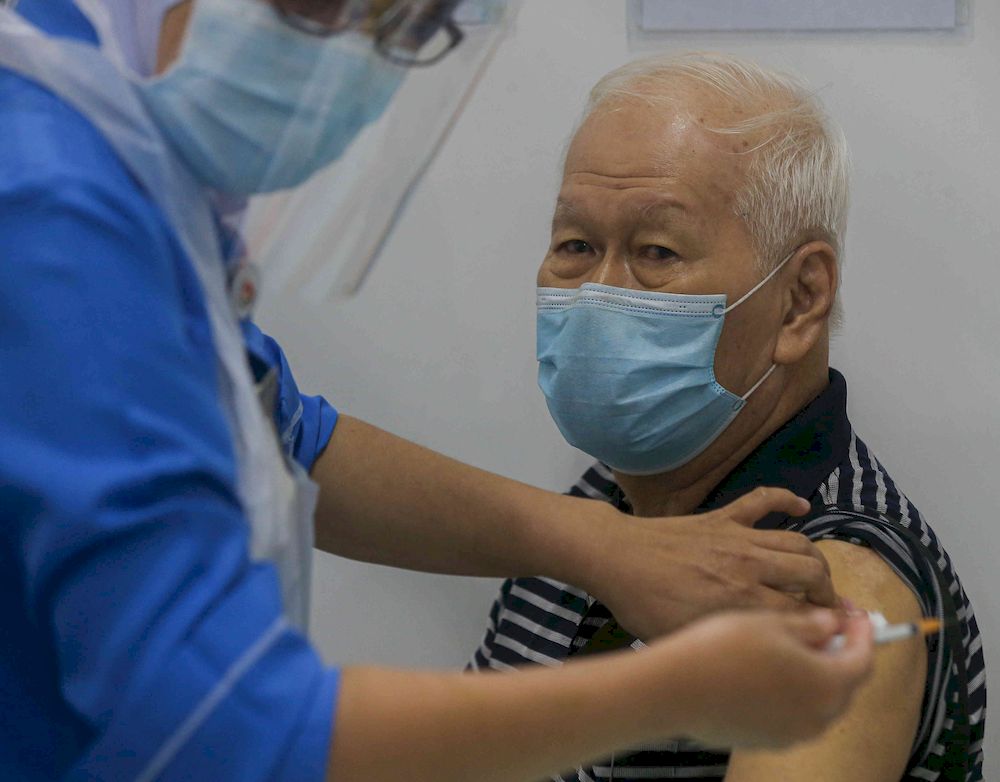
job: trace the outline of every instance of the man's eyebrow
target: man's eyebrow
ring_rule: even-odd
[[[689,206],[676,197],[663,195],[650,199],[644,203],[635,205],[630,207],[630,213],[642,219],[648,219],[657,214],[668,211],[675,212],[689,212]]]
[[[574,218],[578,219],[583,217],[581,210],[570,202],[562,198],[558,198],[553,218],[553,222],[563,222]]]

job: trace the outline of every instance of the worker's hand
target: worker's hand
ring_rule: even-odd
[[[711,747],[778,748],[814,737],[845,711],[853,695],[872,670],[873,648],[871,624],[866,614],[849,618],[843,612],[817,609],[795,612],[748,612],[720,615],[703,620],[649,647],[653,655],[661,654],[664,668],[662,702],[674,701],[681,709],[680,718],[684,733]],[[837,652],[825,651],[833,635],[844,632],[847,643]],[[667,667],[681,665],[684,674],[678,679],[667,672]]]
[[[593,548],[581,585],[606,604],[621,625],[644,641],[671,632],[692,621],[720,610],[740,608],[788,609],[801,607],[804,600],[818,606],[834,607],[839,605],[830,577],[829,567],[820,550],[801,534],[784,531],[754,530],[753,523],[771,512],[797,516],[809,511],[808,502],[783,489],[759,488],[722,509],[698,515],[670,518],[636,518],[609,511],[606,506],[593,503],[597,520],[587,541]]]

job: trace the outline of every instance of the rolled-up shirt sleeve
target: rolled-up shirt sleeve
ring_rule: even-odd
[[[277,399],[273,417],[282,443],[288,455],[297,460],[305,470],[309,471],[330,440],[338,418],[338,412],[326,399],[318,395],[307,395],[300,392],[284,352],[275,340],[261,331],[252,321],[246,320],[241,324],[247,347],[266,364],[277,372]]]
[[[235,492],[235,462],[218,391],[212,341],[196,280],[160,215],[138,192],[72,178],[24,188],[0,188],[0,254],[4,267],[0,296],[0,498],[5,560],[16,563],[14,600],[20,600],[27,625],[19,629],[43,650],[32,676],[52,687],[81,740],[66,764],[69,779],[321,780],[324,776],[339,682],[337,670],[326,668],[306,639],[284,620],[275,568],[248,558],[249,527]],[[318,441],[324,429],[315,425],[312,436]],[[330,431],[336,415],[325,413]]]

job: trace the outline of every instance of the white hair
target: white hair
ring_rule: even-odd
[[[656,56],[632,62],[606,75],[592,89],[584,120],[598,107],[614,99],[631,98],[654,103],[675,101],[674,88],[686,81],[709,87],[746,118],[729,127],[709,127],[710,131],[752,141],[744,153],[750,155],[745,183],[735,198],[735,210],[748,226],[760,271],[765,275],[793,250],[807,241],[819,239],[829,242],[842,261],[849,200],[850,159],[845,136],[824,110],[813,91],[796,77],[766,69],[758,65],[722,54],[692,53],[679,56]],[[832,320],[836,326],[841,318],[839,303],[834,306]]]

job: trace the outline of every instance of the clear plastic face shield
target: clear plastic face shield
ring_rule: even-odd
[[[287,61],[278,64],[284,75],[274,89],[291,82],[299,84],[294,112],[287,109],[288,91],[253,99],[258,114],[236,120],[261,127],[260,110],[275,106],[275,123],[258,133],[271,142],[268,169],[249,174],[256,187],[243,225],[245,241],[260,270],[263,292],[291,291],[316,302],[356,294],[420,181],[465,106],[513,19],[514,3],[498,0],[274,0],[266,7],[258,0],[197,0],[191,30],[197,37],[198,5],[250,6],[256,17],[266,12],[279,19],[287,34]],[[264,159],[259,149],[248,149],[234,157],[247,161]],[[254,67],[246,52],[232,57],[239,68]],[[259,59],[270,59],[266,52],[257,51]]]

